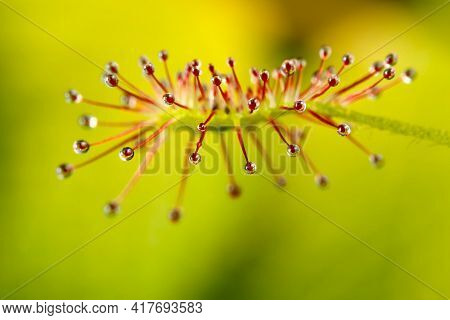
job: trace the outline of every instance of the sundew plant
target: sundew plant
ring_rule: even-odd
[[[174,206],[168,216],[171,221],[176,222],[180,219],[183,199],[190,167],[198,165],[202,160],[202,148],[207,134],[218,135],[223,162],[227,170],[229,182],[227,188],[230,197],[235,198],[241,196],[241,189],[235,176],[229,145],[223,136],[232,134],[241,151],[242,171],[250,176],[258,172],[259,168],[246,152],[250,148],[256,148],[269,171],[274,172],[270,153],[257,133],[251,129],[257,126],[271,128],[285,146],[287,155],[291,157],[301,157],[308,168],[313,173],[316,184],[322,188],[327,186],[328,179],[317,166],[304,147],[305,126],[316,125],[326,130],[335,130],[337,139],[345,139],[366,155],[373,166],[381,167],[384,161],[382,155],[374,152],[353,134],[351,123],[338,121],[348,115],[347,107],[358,100],[377,97],[385,91],[401,83],[410,84],[415,77],[415,71],[409,68],[398,74],[395,68],[399,58],[393,53],[388,54],[383,61],[375,61],[369,66],[368,71],[352,81],[346,81],[345,76],[354,63],[354,57],[349,52],[343,55],[339,66],[335,67],[326,64],[332,53],[331,47],[324,46],[319,49],[319,60],[315,68],[308,72],[306,59],[298,58],[285,60],[274,70],[250,68],[250,85],[244,88],[233,57],[227,59],[228,70],[220,70],[211,64],[204,66],[198,58],[188,62],[185,69],[172,76],[169,70],[168,51],[162,50],[159,54],[161,68],[157,67],[144,56],[140,57],[139,64],[143,74],[149,83],[149,91],[136,86],[125,77],[116,62],[106,63],[103,79],[106,86],[120,91],[123,95],[120,104],[98,101],[84,96],[73,88],[65,93],[67,103],[77,104],[82,103],[98,107],[139,115],[142,119],[135,121],[124,120],[119,122],[103,121],[90,114],[82,115],[79,120],[80,125],[92,129],[98,127],[118,127],[118,133],[98,141],[78,140],[73,143],[73,151],[83,157],[104,145],[112,145],[90,157],[74,164],[64,163],[56,168],[58,178],[64,179],[88,165],[115,151],[121,161],[132,161],[139,150],[143,155],[142,160],[132,177],[115,198],[105,205],[104,210],[107,215],[114,215],[119,212],[121,204],[169,137],[168,132],[181,125],[194,127],[195,133],[191,137],[182,153],[184,157],[178,193]],[[281,174],[273,173],[274,181],[281,187],[286,184],[286,179]]]

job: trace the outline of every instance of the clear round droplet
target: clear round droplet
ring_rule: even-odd
[[[398,58],[397,54],[393,53],[391,53],[387,55],[385,59],[385,63],[389,66],[393,66],[397,64],[398,60]]]
[[[78,140],[73,143],[73,149],[76,154],[88,153],[90,146],[88,142],[84,140]]]
[[[190,164],[196,165],[200,163],[202,159],[201,155],[199,153],[196,152],[192,153],[189,157],[189,161],[192,163]]]
[[[91,115],[81,115],[78,120],[79,125],[83,127],[92,129],[97,127],[98,122],[97,118]]]
[[[332,87],[336,87],[340,82],[340,80],[338,76],[336,75],[331,75],[328,79],[328,84]]]
[[[200,132],[204,132],[206,131],[206,127],[205,123],[199,123],[197,127],[197,128]]]
[[[329,182],[328,178],[325,175],[319,174],[315,176],[315,181],[318,187],[323,188],[327,187],[329,183]]]
[[[105,73],[103,77],[103,80],[105,84],[109,87],[115,87],[119,84],[119,80],[116,74],[110,73]]]
[[[257,167],[255,163],[251,162],[247,162],[244,167],[245,172],[248,174],[252,174],[256,173]]]
[[[259,109],[260,103],[259,99],[255,98],[250,98],[248,101],[248,107],[251,112],[253,112]]]
[[[68,103],[80,103],[82,100],[82,95],[77,91],[73,89],[66,91],[65,94],[65,101]]]
[[[331,47],[326,45],[323,45],[319,50],[319,55],[321,59],[327,59],[331,55],[332,51]]]
[[[108,62],[105,66],[105,71],[109,73],[116,74],[118,74],[119,70],[119,66],[117,62],[111,61],[112,62]]]
[[[408,69],[403,72],[401,78],[402,76],[402,80],[405,84],[409,84],[412,83],[416,75],[416,71],[413,69]]]
[[[136,97],[129,95],[125,95],[121,96],[121,103],[125,106],[129,108],[135,108],[137,104],[137,100]]]
[[[233,183],[232,183],[227,186],[227,191],[231,198],[238,198],[241,194],[241,188],[237,185]]]
[[[337,129],[338,134],[342,136],[349,136],[351,132],[351,128],[348,124],[344,123],[345,124],[340,124]]]
[[[378,154],[372,154],[369,156],[369,160],[372,165],[377,168],[379,168],[383,166],[384,164],[384,159],[382,155]]]
[[[181,210],[179,208],[175,208],[171,210],[168,215],[169,220],[173,223],[177,223],[180,220],[181,216]]]
[[[63,163],[56,168],[56,174],[58,178],[62,180],[67,178],[70,177],[74,169],[72,165],[71,164]]]
[[[354,61],[354,56],[352,54],[348,53],[346,54],[342,57],[342,61],[346,66],[351,65]]]
[[[292,144],[287,147],[287,153],[290,157],[294,157],[297,156],[300,151],[300,147],[299,146],[295,144]]]
[[[303,100],[296,100],[294,104],[294,108],[297,112],[302,113],[306,111],[307,105],[305,101]]]
[[[116,201],[113,201],[106,203],[103,209],[105,214],[108,216],[113,216],[119,212],[120,211],[120,207],[119,203],[115,202]]]
[[[173,95],[174,94],[168,93],[167,93],[163,95],[163,100],[166,105],[173,105],[175,101],[175,99]]]
[[[121,160],[126,161],[130,161],[134,156],[134,151],[133,149],[129,147],[125,147],[119,152],[119,156]]]
[[[283,176],[278,176],[276,179],[277,184],[281,187],[282,187],[286,186],[287,182],[285,177]]]

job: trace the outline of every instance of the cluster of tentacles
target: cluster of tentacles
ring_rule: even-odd
[[[235,134],[245,160],[243,168],[248,175],[257,172],[257,165],[249,159],[242,134],[248,134],[271,172],[271,158],[258,135],[245,131],[249,124],[261,123],[273,128],[286,147],[288,156],[300,156],[312,171],[319,186],[324,187],[328,182],[327,177],[321,173],[302,147],[302,129],[294,126],[288,128],[279,118],[285,114],[294,114],[298,119],[334,129],[367,155],[373,165],[380,166],[384,160],[381,155],[373,153],[351,135],[351,124],[337,122],[331,117],[320,112],[316,106],[322,103],[339,109],[361,99],[375,97],[384,91],[401,82],[410,83],[416,75],[414,69],[407,69],[396,80],[394,67],[398,59],[396,54],[391,53],[382,61],[375,61],[366,73],[356,80],[345,85],[340,85],[342,76],[355,61],[350,53],[343,55],[338,69],[325,65],[331,54],[331,48],[325,45],[319,49],[320,63],[308,82],[304,80],[306,63],[304,59],[288,59],[272,72],[250,68],[250,85],[244,89],[236,73],[235,62],[231,57],[227,61],[229,72],[223,73],[211,64],[203,69],[200,61],[195,59],[187,64],[184,70],[171,77],[168,65],[168,53],[164,50],[159,53],[166,79],[157,76],[155,67],[144,55],[138,60],[143,73],[149,84],[149,91],[139,88],[125,78],[116,62],[110,62],[106,65],[103,79],[106,86],[120,90],[122,97],[121,104],[106,103],[86,98],[73,89],[65,93],[67,102],[76,104],[81,103],[133,113],[141,116],[140,120],[124,122],[101,121],[91,115],[82,115],[79,120],[81,126],[91,128],[103,126],[124,127],[123,131],[102,140],[93,142],[78,140],[72,145],[76,154],[84,154],[93,149],[117,140],[115,144],[92,157],[76,164],[62,164],[57,169],[57,176],[62,179],[69,177],[72,173],[114,151],[118,151],[121,160],[130,161],[138,150],[143,150],[145,155],[136,172],[117,197],[105,205],[105,213],[110,214],[117,213],[123,200],[144,172],[165,140],[167,131],[178,123],[195,123],[199,138],[195,143],[191,139],[186,148],[186,155],[182,175],[186,176],[189,172],[189,163],[195,165],[201,162],[201,150],[206,134],[210,131],[220,135],[221,147],[229,179],[228,190],[231,197],[238,197],[241,191],[233,174],[232,163],[224,137],[226,131]],[[180,183],[177,199],[169,218],[175,222],[179,220],[186,181],[184,178]],[[280,185],[285,185],[285,179],[280,175],[274,174],[275,181]]]

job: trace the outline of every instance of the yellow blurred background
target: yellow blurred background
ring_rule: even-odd
[[[285,58],[305,56],[314,66],[319,45],[332,45],[334,64],[347,51],[353,52],[357,60],[371,53],[443,3],[439,1],[256,1],[142,1],[56,1],[4,0],[21,15],[1,3],[0,102],[2,125],[0,147],[5,153],[0,159],[1,178],[0,247],[0,296],[3,296],[118,220],[105,218],[101,210],[104,203],[116,195],[131,175],[138,162],[123,164],[115,154],[77,173],[66,181],[56,180],[54,170],[59,163],[76,161],[71,145],[74,140],[83,137],[93,140],[116,131],[103,129],[87,132],[77,126],[77,117],[86,111],[104,119],[119,119],[117,113],[91,109],[85,105],[66,105],[62,95],[72,86],[87,96],[109,101],[117,97],[100,82],[100,73],[97,68],[31,23],[29,19],[100,66],[114,58],[129,78],[140,85],[145,83],[137,66],[137,58],[144,53],[156,62],[158,50],[169,50],[171,70],[181,69],[187,61],[198,58],[205,63],[212,62],[224,70],[227,56],[236,58],[238,72],[246,78],[249,67],[274,68]],[[182,221],[174,226],[166,218],[176,196],[176,189],[160,197],[135,215],[9,298],[16,299],[436,299],[439,295],[260,177],[237,173],[244,192],[239,200],[230,200],[225,192],[226,177],[222,166],[217,175],[195,174],[189,179]],[[361,126],[356,132],[357,136],[387,159],[383,170],[374,170],[363,155],[332,132],[313,126],[306,148],[331,181],[329,190],[319,190],[308,175],[289,176],[286,189],[443,294],[450,295],[450,243],[449,148]],[[351,71],[354,75],[363,73],[371,62],[394,50],[400,57],[399,68],[414,67],[418,72],[418,80],[409,86],[399,86],[376,101],[363,101],[354,106],[358,111],[425,126],[448,130],[450,91],[447,87],[450,9],[445,7],[387,45]],[[145,176],[124,203],[119,219],[178,181],[179,175]],[[234,158],[236,166],[243,162]]]

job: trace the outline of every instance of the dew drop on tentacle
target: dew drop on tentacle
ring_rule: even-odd
[[[126,94],[121,96],[121,101],[122,105],[123,105],[131,109],[131,108],[135,108],[137,104],[137,100],[136,97]]]
[[[106,203],[103,209],[105,215],[109,216],[113,216],[117,214],[120,210],[120,204],[114,201],[109,201],[111,202]]]
[[[118,74],[119,72],[119,66],[117,62],[111,61],[105,65],[105,70],[107,73]]]
[[[388,80],[390,80],[394,78],[395,76],[395,69],[391,67],[386,69],[383,72],[383,77]]]
[[[256,173],[257,167],[255,163],[251,162],[247,162],[244,167],[245,172],[248,174],[252,174]]]
[[[278,185],[278,186],[283,187],[285,187],[287,183],[286,178],[282,176],[278,176],[276,179],[276,181]]]
[[[192,163],[190,164],[196,165],[200,163],[202,159],[201,155],[199,153],[196,152],[192,153],[189,157],[189,161]]]
[[[103,80],[105,84],[109,87],[114,88],[112,87],[117,87],[118,83],[119,85],[119,80],[116,74],[110,73],[105,73],[103,76]]]
[[[166,50],[161,50],[158,55],[159,59],[164,62],[165,61],[167,61],[168,57],[168,51]]]
[[[348,53],[344,55],[343,54],[342,61],[345,66],[349,66],[349,65],[353,64],[354,60],[354,56],[350,53]]]
[[[212,84],[216,86],[220,86],[222,83],[222,78],[219,76],[213,76],[211,80]]]
[[[149,59],[144,55],[139,56],[138,65],[142,68],[149,63]]]
[[[197,77],[201,75],[201,69],[199,67],[195,66],[194,68],[193,66],[191,71],[193,75]]]
[[[98,121],[96,117],[91,115],[81,115],[78,120],[79,126],[87,128],[92,129],[97,127]]]
[[[163,100],[166,105],[170,105],[169,106],[174,104],[175,102],[175,98],[172,93],[167,93],[163,95]]]
[[[73,149],[76,154],[88,153],[90,146],[88,142],[84,140],[78,140],[73,143]]]
[[[74,169],[74,168],[71,164],[63,163],[56,168],[56,174],[58,178],[62,180],[67,178],[70,177]]]
[[[130,161],[134,156],[134,150],[132,148],[128,147],[124,147],[124,148],[120,150],[119,155],[120,159],[124,161]]]
[[[290,144],[287,148],[287,153],[290,157],[294,157],[297,156],[300,151],[300,147],[298,145],[294,144]]]
[[[294,102],[294,106],[293,107],[297,112],[302,113],[306,111],[307,105],[305,101],[303,100],[298,100]]]
[[[168,218],[172,223],[176,223],[180,220],[181,216],[181,210],[178,208],[174,208],[169,212],[168,217]]]
[[[65,101],[68,103],[80,103],[82,100],[82,96],[78,91],[74,89],[71,89],[66,92],[65,93]]]
[[[381,168],[384,164],[384,159],[382,155],[378,154],[372,154],[369,156],[369,160],[372,165],[377,168]]]
[[[197,128],[200,132],[204,132],[206,131],[206,127],[205,123],[199,123],[197,127]]]
[[[264,69],[260,72],[259,76],[261,80],[261,81],[266,82],[269,80],[270,76],[270,75],[269,71]]]
[[[285,76],[289,76],[293,74],[295,71],[295,66],[293,61],[291,60],[286,60],[282,63],[281,68],[281,70]]]
[[[380,72],[383,68],[384,67],[384,63],[380,61],[377,61],[373,63],[369,69],[370,72],[372,73],[376,73]]]
[[[154,74],[155,70],[154,65],[150,63],[146,63],[143,67],[143,74],[146,76],[150,76]]]
[[[349,136],[351,132],[351,128],[348,124],[344,123],[339,125],[338,124],[337,130],[338,134],[342,136]]]
[[[227,191],[230,197],[234,199],[239,197],[241,195],[241,191],[242,192],[240,187],[234,183],[229,183],[227,187]]]
[[[402,74],[402,80],[405,84],[409,84],[412,83],[416,76],[416,71],[413,69],[412,68],[405,70]]]
[[[385,59],[385,62],[387,66],[394,66],[398,62],[398,58],[397,54],[393,53],[391,53],[387,55]]]
[[[251,113],[259,109],[260,103],[259,99],[255,98],[252,98],[248,100],[248,107]]]
[[[340,83],[340,79],[339,78],[337,75],[334,74],[332,75],[328,78],[328,83],[331,87],[335,87]]]
[[[332,50],[330,46],[324,45],[319,50],[319,55],[322,60],[328,59],[332,52]]]
[[[319,174],[315,176],[315,183],[316,183],[318,187],[323,188],[327,187],[329,183],[327,176],[320,174]]]

